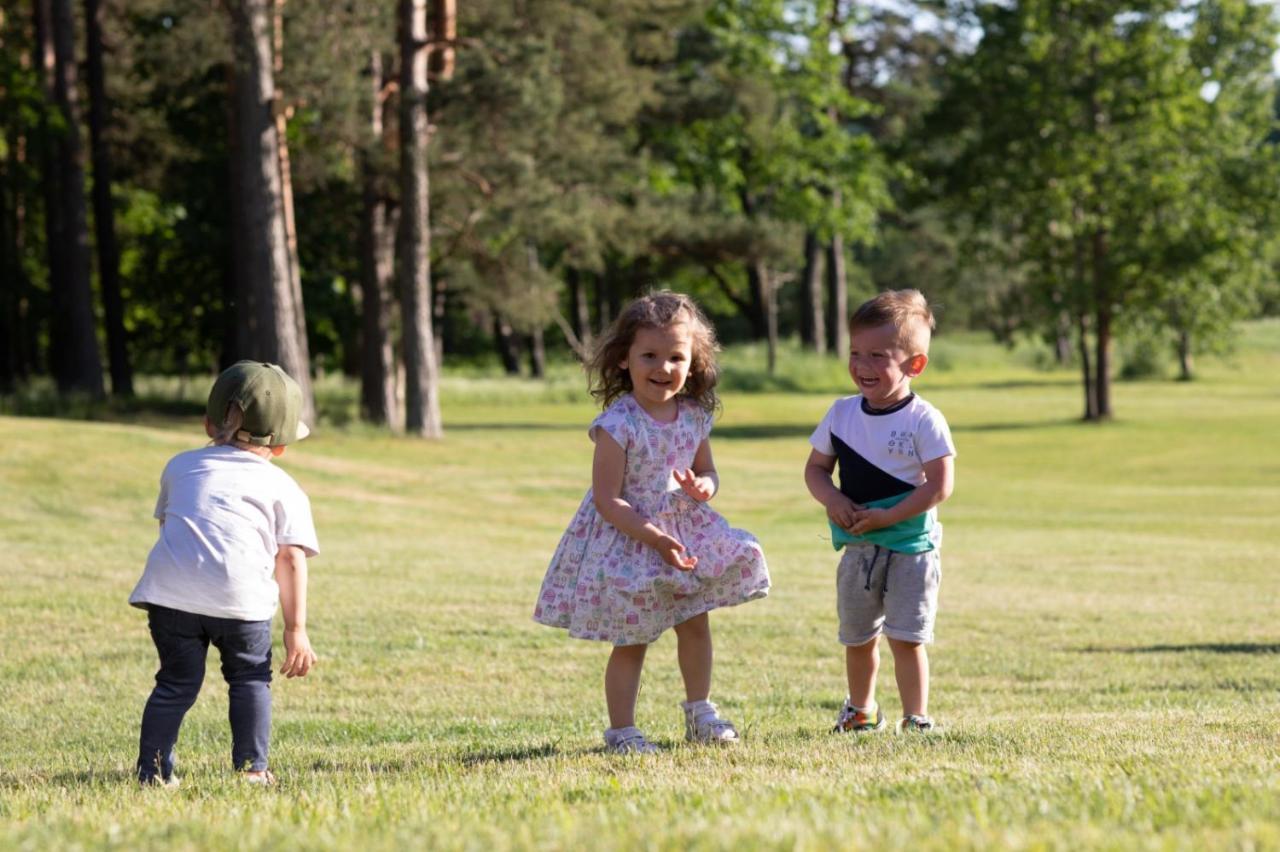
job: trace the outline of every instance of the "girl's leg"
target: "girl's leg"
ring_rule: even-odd
[[[232,762],[235,769],[257,774],[267,771],[271,718],[271,621],[250,622],[230,619],[206,618],[213,643],[221,653],[222,673],[228,685],[230,723],[232,731]]]
[[[927,716],[929,677],[929,666],[926,648],[923,644],[890,639],[889,643],[893,653],[895,662],[895,674],[903,706],[903,715]]]
[[[158,779],[167,781],[172,775],[174,767],[174,750],[183,718],[194,702],[203,682],[209,638],[199,627],[199,616],[162,607],[150,606],[148,610],[148,624],[159,658],[160,667],[155,676],[156,684],[146,704],[142,718],[137,766],[138,779],[146,784]]]
[[[709,699],[713,658],[713,650],[708,614],[703,613],[673,627],[677,637],[677,652],[679,665],[686,690],[686,701],[693,702]]]
[[[635,707],[638,694],[643,663],[648,645],[632,645],[614,646],[606,668],[605,677],[605,690],[611,729],[631,727],[635,725]]]
[[[875,702],[875,689],[879,666],[878,636],[863,644],[856,646],[846,646],[846,667],[849,701],[855,708],[870,708]]]

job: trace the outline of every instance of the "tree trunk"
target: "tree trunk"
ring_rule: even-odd
[[[454,339],[454,331],[450,318],[450,313],[448,309],[448,280],[438,273],[432,282],[433,288],[432,314],[437,366],[443,364],[446,352],[451,350]]]
[[[20,256],[17,250],[11,203],[11,190],[14,180],[11,157],[6,159],[0,172],[0,395],[12,392],[17,384],[18,364],[18,307],[20,303],[19,284]]]
[[[1193,358],[1191,348],[1191,334],[1185,329],[1180,329],[1178,333],[1177,346],[1177,352],[1179,364],[1179,380],[1185,382],[1194,381]]]
[[[616,279],[613,268],[608,266],[604,271],[596,277],[596,285],[595,290],[597,321],[600,334],[606,334],[619,310]]]
[[[390,208],[385,198],[370,196],[366,185],[361,240],[361,267],[362,289],[361,311],[362,331],[361,362],[361,413],[367,421],[399,428],[401,421],[398,405],[396,361],[394,342],[391,331],[394,306],[394,238],[397,218],[396,211]]]
[[[303,418],[313,420],[315,408],[309,371],[309,355],[302,314],[304,308],[296,296],[289,251],[277,124],[273,115],[275,96],[271,41],[270,0],[229,0],[235,56],[235,119],[239,214],[242,225],[239,249],[244,253],[237,267],[242,269],[248,305],[239,305],[241,325],[252,330],[236,357],[275,362],[301,385],[304,402]]]
[[[1071,357],[1071,317],[1067,309],[1059,310],[1057,326],[1055,334],[1055,359],[1058,366],[1065,367],[1069,365]]]
[[[1083,382],[1085,411],[1083,419],[1087,421],[1094,421],[1098,420],[1097,396],[1094,384],[1089,351],[1088,328],[1088,319],[1083,309],[1077,316],[1077,324],[1078,344]]]
[[[1097,419],[1102,420],[1110,419],[1112,415],[1110,400],[1110,365],[1112,322],[1112,310],[1108,282],[1106,233],[1096,229],[1092,237],[1092,251],[1095,307],[1095,345],[1096,349],[1095,364],[1095,390],[1097,401]]]
[[[404,356],[406,371],[406,429],[412,434],[427,438],[440,438],[443,434],[439,398],[438,368],[431,316],[430,247],[428,182],[427,49],[426,0],[398,0],[398,21],[400,44],[400,144],[401,212],[399,250]]]
[[[124,312],[119,273],[119,251],[116,237],[112,196],[112,163],[105,132],[110,110],[106,91],[102,29],[103,6],[101,0],[85,0],[89,118],[93,180],[92,188],[100,288],[102,297],[112,391],[113,395],[126,397],[133,396],[132,371],[128,351],[123,316]]]
[[[51,361],[59,392],[82,392],[98,399],[105,394],[92,300],[91,265],[85,193],[85,160],[81,135],[72,0],[36,0],[38,40],[46,93],[61,115],[62,126],[53,141],[52,169],[44,178],[53,184],[47,216],[50,222],[49,245],[51,276]]]
[[[545,379],[545,366],[546,360],[545,356],[544,333],[543,329],[539,327],[534,329],[527,338],[527,345],[530,367],[530,377],[534,379]]]
[[[818,354],[824,354],[826,350],[826,329],[823,310],[823,275],[825,266],[822,246],[814,232],[810,231],[805,234],[805,265],[803,277],[800,324],[801,338],[803,343]]]
[[[778,344],[778,324],[776,290],[772,273],[764,263],[752,260],[748,268],[753,304],[753,324],[760,323],[757,329],[757,339],[762,338],[766,341],[767,353],[767,371],[769,375],[774,375],[776,368]]]
[[[281,180],[281,197],[290,274],[290,286],[295,307],[294,314],[297,336],[306,343],[306,330],[303,297],[300,278],[300,266],[289,151],[287,141],[287,123],[291,111],[284,103],[282,91],[277,85],[274,89],[273,112],[276,128],[276,142]],[[274,79],[278,80],[283,72],[284,38],[283,29],[283,11],[286,0],[274,0],[272,22],[273,44],[272,58]]]
[[[456,0],[432,0],[429,18],[431,40],[435,43],[430,51],[430,65],[429,69],[432,79],[447,80],[452,78],[455,65],[455,48],[453,43],[456,39]]]
[[[393,298],[395,216],[382,190],[375,156],[366,150],[361,157],[362,209],[360,244],[361,303],[361,334],[360,361],[362,418],[372,423],[397,425],[401,422],[397,408],[395,352],[391,332]],[[370,55],[369,73],[371,82],[370,146],[381,146],[384,131],[382,90],[384,84],[381,52],[373,50]]]
[[[842,237],[836,233],[827,246],[827,306],[828,338],[833,353],[842,359],[848,357],[849,344],[848,325],[848,301],[845,265],[845,253]],[[839,204],[838,193],[833,202]]]
[[[493,316],[493,331],[494,341],[505,372],[509,376],[516,376],[520,375],[519,352],[519,345],[509,322],[502,313],[495,312]]]
[[[573,330],[578,339],[583,351],[588,357],[592,347],[592,328],[590,318],[590,310],[582,273],[576,268],[570,267],[565,274],[571,298],[571,320]]]

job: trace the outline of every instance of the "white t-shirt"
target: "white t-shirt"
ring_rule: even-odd
[[[918,486],[925,481],[923,463],[957,453],[948,426],[940,411],[917,395],[913,394],[902,402],[884,411],[875,411],[865,406],[861,394],[839,399],[831,407],[810,438],[811,445],[822,454],[841,458],[842,477],[865,472],[860,470],[844,470],[850,458],[839,450],[838,441],[875,469],[909,486]],[[842,484],[842,488],[873,489],[876,493],[863,492],[862,499],[851,496],[856,502],[863,503],[893,495],[881,492],[884,487],[869,482]]]
[[[319,550],[308,498],[289,474],[254,453],[229,446],[211,446],[175,455],[164,469],[154,517],[161,521],[160,536],[149,554],[144,572],[128,601],[139,608],[152,604],[198,614],[249,621],[270,620],[275,613],[279,592],[274,577],[275,558],[280,545],[300,546],[310,558]]]

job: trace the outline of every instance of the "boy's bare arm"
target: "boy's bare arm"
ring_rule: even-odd
[[[854,522],[849,528],[852,533],[859,535],[892,525],[924,513],[948,499],[954,489],[954,461],[952,456],[945,456],[923,464],[926,481],[900,502],[890,508],[878,508],[862,509],[855,512]]]
[[[813,497],[826,508],[829,518],[839,526],[848,530],[855,521],[855,515],[859,507],[836,487],[831,478],[836,465],[836,457],[821,453],[814,449],[806,463],[804,474],[806,486]]]
[[[287,677],[304,677],[317,662],[317,658],[311,646],[306,629],[307,607],[307,565],[305,553],[302,548],[290,545],[280,546],[276,556],[275,575],[280,592],[281,609],[284,622],[284,641],[286,658],[280,672]]]

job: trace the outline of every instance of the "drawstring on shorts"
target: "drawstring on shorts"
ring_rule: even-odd
[[[871,591],[871,582],[875,564],[878,559],[881,552],[884,552],[885,556],[884,572],[882,582],[881,595],[887,594],[887,586],[889,570],[893,551],[875,544],[875,549],[869,561],[864,559],[863,568],[866,574],[866,579],[864,587],[865,591]]]

